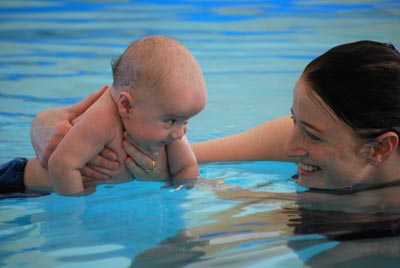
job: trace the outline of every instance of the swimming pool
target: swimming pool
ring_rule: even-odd
[[[293,85],[307,62],[334,45],[362,39],[371,39],[400,45],[400,4],[396,1],[333,1],[153,1],[24,1],[0,1],[0,164],[17,156],[33,157],[33,151],[29,139],[29,123],[39,111],[73,103],[111,81],[110,60],[122,52],[131,41],[150,34],[172,35],[189,47],[203,68],[209,91],[209,102],[205,110],[191,121],[188,137],[194,142],[235,133],[272,118],[289,113]],[[161,267],[342,267],[399,267],[399,205],[396,188],[367,191],[352,196],[314,192],[304,192],[291,177],[296,171],[294,164],[274,162],[241,163],[216,163],[201,166],[201,173],[211,183],[198,185],[191,189],[167,187],[162,183],[146,183],[135,181],[123,184],[100,186],[94,194],[81,198],[69,198],[53,195],[27,199],[0,199],[0,267]],[[219,184],[217,178],[223,178],[225,183]]]

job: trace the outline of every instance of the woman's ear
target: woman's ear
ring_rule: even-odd
[[[121,116],[128,116],[132,111],[133,103],[134,99],[132,95],[128,92],[124,91],[121,91],[118,96],[118,102],[117,104],[119,112]]]
[[[388,159],[397,148],[399,143],[399,139],[398,135],[394,132],[389,131],[383,134],[382,134],[376,138],[376,144],[375,144],[371,147],[371,151],[369,155],[369,160],[370,164],[375,165],[382,163]]]

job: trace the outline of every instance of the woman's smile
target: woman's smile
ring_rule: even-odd
[[[299,162],[298,165],[298,170],[299,174],[307,176],[308,175],[314,174],[316,172],[321,171],[321,168],[317,166],[303,163],[301,162]]]

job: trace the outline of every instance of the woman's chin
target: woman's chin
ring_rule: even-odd
[[[310,188],[318,188],[320,189],[325,188],[326,190],[327,186],[327,185],[324,184],[324,180],[322,178],[322,172],[320,171],[315,171],[311,174],[306,174],[302,173],[301,175],[299,172],[298,177],[298,181],[297,181],[299,185]]]

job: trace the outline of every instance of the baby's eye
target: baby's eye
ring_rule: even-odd
[[[290,117],[293,122],[294,125],[296,122],[296,121],[293,115],[290,116]]]
[[[171,119],[167,121],[168,124],[173,125],[178,121],[175,119]]]

